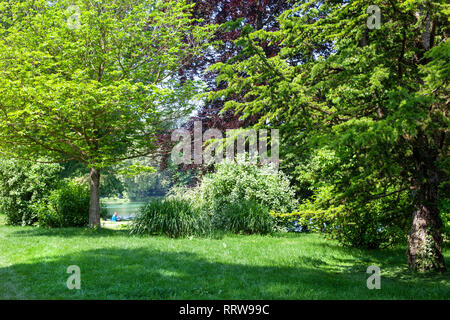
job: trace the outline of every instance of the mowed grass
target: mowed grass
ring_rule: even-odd
[[[130,236],[126,230],[50,229],[5,226],[0,223],[0,299],[450,299],[449,273],[434,275],[421,275],[407,271],[405,247],[382,250],[362,250],[343,248],[336,243],[314,234],[280,234],[269,236],[228,235],[215,239],[172,239],[165,237],[148,237]],[[381,267],[381,290],[369,290],[366,285],[367,277],[367,266],[375,265]],[[69,265],[78,265],[81,270],[81,290],[69,290],[65,284],[69,276],[66,272]],[[446,264],[450,266],[449,251],[445,248]]]

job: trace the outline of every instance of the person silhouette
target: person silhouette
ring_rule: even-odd
[[[117,222],[118,220],[117,221],[118,216],[117,212],[114,212],[113,217],[112,215],[111,221]]]

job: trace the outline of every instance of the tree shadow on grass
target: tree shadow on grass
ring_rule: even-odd
[[[265,259],[252,264],[234,264],[232,256],[225,262],[216,258],[187,251],[163,251],[152,248],[114,248],[87,250],[55,257],[46,257],[24,264],[16,264],[0,269],[0,298],[69,299],[392,299],[450,299],[449,273],[438,275],[424,275],[413,273],[407,269],[405,250],[402,246],[381,250],[362,250],[343,247],[333,241],[323,242],[318,240],[316,245],[336,253],[334,260],[300,255],[286,266],[276,260],[272,262]],[[68,228],[63,229],[27,228],[8,232],[11,237],[53,237],[57,238],[92,237],[94,241],[100,241],[104,237],[120,237],[129,236],[128,230]],[[368,290],[366,286],[367,275],[366,270],[371,264],[381,267],[382,281],[382,290]],[[82,271],[82,290],[67,290],[66,281],[69,276],[66,272],[69,265],[78,265]],[[273,238],[301,238],[301,235],[283,235],[270,235]],[[446,263],[450,266],[448,257]]]
[[[351,272],[361,270],[371,265],[379,266],[382,269],[389,269],[389,274],[393,276],[398,276],[405,275],[410,278],[415,277],[423,279],[430,279],[439,278],[439,273],[438,275],[431,273],[419,273],[411,271],[407,265],[407,244],[397,244],[385,248],[369,249],[364,249],[340,245],[337,241],[318,242],[316,246],[342,252],[351,256],[351,259],[336,258],[336,260],[340,262],[344,269],[351,271]],[[448,269],[450,269],[450,256],[447,254],[450,247],[449,243],[443,243],[442,248]],[[448,272],[442,274],[443,277],[448,276],[447,280],[450,280],[450,273]],[[348,263],[352,263],[352,266],[343,267]]]
[[[378,290],[368,290],[366,286],[367,274],[348,270],[333,272],[327,270],[328,264],[320,259],[315,259],[307,257],[301,258],[295,266],[272,266],[252,264],[238,264],[231,261],[224,262],[192,252],[182,251],[163,251],[150,248],[135,248],[131,249],[110,248],[81,251],[57,257],[51,257],[25,264],[16,264],[0,269],[0,277],[5,285],[14,280],[17,291],[28,298],[37,299],[388,299],[392,298],[403,299],[425,298],[432,299],[449,299],[449,286],[442,283],[442,279],[436,277],[434,281],[417,281],[413,284],[388,277],[390,285]],[[65,284],[69,276],[66,272],[69,265],[78,265],[81,270],[81,290],[69,290]],[[0,298],[8,296],[3,290],[9,286],[0,284]],[[417,282],[421,287],[417,288]]]

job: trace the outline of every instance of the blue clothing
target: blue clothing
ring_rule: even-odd
[[[113,215],[111,219],[111,221],[117,221],[117,216],[115,215]]]

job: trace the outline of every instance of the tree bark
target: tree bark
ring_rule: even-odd
[[[100,170],[95,168],[90,168],[90,197],[89,220],[89,228],[101,228],[100,217],[100,195],[99,191],[100,183]]]
[[[412,226],[408,239],[408,263],[411,269],[422,272],[429,271],[445,271],[445,261],[441,251],[442,243],[441,229],[442,225],[438,207],[439,170],[437,166],[438,157],[438,153],[427,145],[425,137],[419,139],[419,145],[414,148],[414,155],[417,174],[415,178],[414,189],[415,210],[413,214]]]

